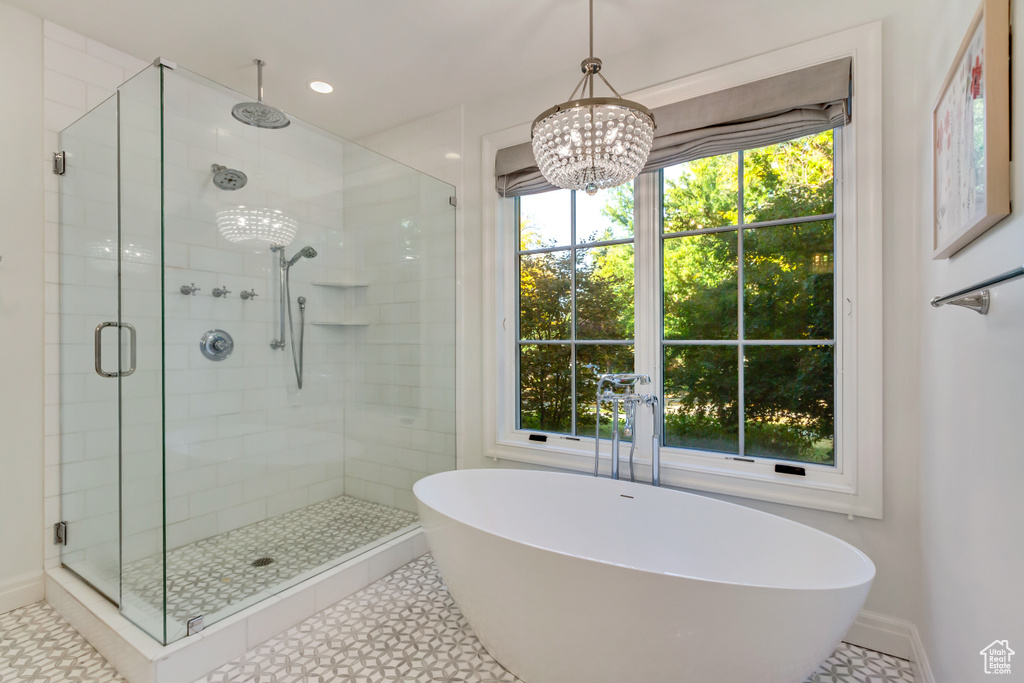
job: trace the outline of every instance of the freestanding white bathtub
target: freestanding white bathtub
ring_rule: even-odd
[[[693,494],[589,476],[521,470],[478,469],[447,472],[424,478],[413,487],[430,548],[451,594],[489,653],[504,667],[527,683],[799,683],[835,648],[864,603],[876,569],[869,558],[851,545],[814,529],[767,513]]]

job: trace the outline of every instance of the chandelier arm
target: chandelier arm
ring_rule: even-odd
[[[579,82],[572,92],[568,100],[570,101],[574,99],[578,90],[583,86],[585,91],[585,83],[589,75],[590,74],[584,73],[584,75]]]
[[[597,74],[601,79],[615,95],[618,98],[622,99],[622,96],[599,71]]]

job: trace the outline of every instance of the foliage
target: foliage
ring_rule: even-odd
[[[741,154],[731,154],[688,162],[666,181],[663,200],[664,233],[663,263],[664,333],[666,340],[735,340],[738,334],[739,238],[737,231],[681,235],[676,233],[736,225],[741,215],[739,183],[743,178],[743,216],[745,224],[832,213],[833,205],[831,131]],[[666,444],[736,453],[740,420],[744,420],[746,452],[762,456],[831,462],[834,412],[832,346],[745,346],[742,415],[740,409],[738,360],[735,346],[707,345],[666,346],[664,363]],[[833,337],[833,228],[831,219],[809,223],[743,230],[744,339],[825,340]],[[578,249],[576,261],[577,339],[633,339],[633,249],[622,245]],[[523,340],[569,340],[571,320],[571,250],[522,256],[520,267],[520,333]],[[571,348],[567,345],[521,346],[521,427],[572,433]],[[632,346],[577,346],[577,433],[588,434],[593,424],[595,375],[600,372],[632,370]],[[603,216],[632,235],[633,188],[626,186],[609,191]],[[524,249],[546,247],[527,219],[521,227]],[[609,238],[610,232],[590,236],[591,240]]]

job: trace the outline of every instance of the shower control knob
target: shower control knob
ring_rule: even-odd
[[[233,350],[233,340],[230,334],[222,330],[210,330],[204,334],[200,341],[200,349],[204,357],[213,361],[221,361],[228,357]]]
[[[258,294],[253,290],[244,291],[244,289],[240,294],[240,298],[243,300],[247,300],[255,298]]]
[[[196,287],[192,281],[191,285],[182,285],[179,290],[182,295],[192,295],[194,296],[197,291],[201,291],[201,288]]]
[[[225,287],[220,288],[215,288],[211,291],[214,297],[225,297],[231,292]]]

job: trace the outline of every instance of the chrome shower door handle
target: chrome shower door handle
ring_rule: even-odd
[[[105,378],[126,377],[134,373],[137,366],[137,353],[136,330],[132,325],[126,323],[104,322],[96,326],[94,336],[95,358],[95,369],[98,375]],[[120,328],[128,328],[130,335],[130,368],[126,371],[120,371],[111,373],[103,370],[102,363],[102,330],[108,327],[115,327],[119,329],[118,336],[118,341],[120,345]]]
[[[137,365],[137,349],[136,330],[131,324],[125,323],[121,323],[119,327],[126,328],[129,330],[130,336],[130,366],[128,370],[120,372],[120,377],[126,377],[131,375],[135,372]],[[119,334],[119,342],[120,340],[120,332]]]
[[[98,375],[105,378],[111,378],[119,376],[117,372],[111,373],[105,372],[102,367],[102,347],[101,338],[103,329],[109,327],[118,327],[118,323],[114,322],[102,322],[95,329],[94,337],[95,359],[95,370]]]

